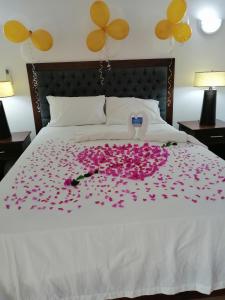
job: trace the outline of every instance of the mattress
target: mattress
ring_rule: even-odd
[[[144,141],[126,139],[126,129],[122,126],[108,126],[104,125],[65,127],[46,127],[41,131],[0,184],[0,299],[39,300],[55,299],[72,300],[77,299],[88,300],[151,295],[159,293],[170,294],[193,290],[208,294],[213,290],[225,288],[225,162],[194,139],[166,124],[152,125]],[[88,177],[81,178],[77,186],[71,186],[71,180],[88,173]],[[177,142],[174,146],[165,145],[169,141]],[[125,160],[125,156],[133,161]]]

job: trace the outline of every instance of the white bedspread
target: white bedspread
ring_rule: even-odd
[[[225,288],[225,162],[214,155],[194,139],[165,125],[151,125],[144,141],[128,141],[124,126],[108,127],[103,125],[95,126],[56,128],[47,127],[43,129],[0,184],[0,300],[36,300],[95,300],[128,297],[159,293],[172,294],[184,291],[194,290],[208,294],[213,290]],[[149,146],[177,140],[180,144],[159,150],[164,151],[160,159],[151,162],[159,166],[152,175],[140,180],[133,180],[99,173],[82,180],[77,187],[64,186],[65,179],[86,173],[85,162],[92,158],[92,151],[96,151],[99,144],[105,152],[107,147],[112,151],[114,145],[130,144],[129,149],[118,148],[122,151],[135,151],[132,144],[138,144],[141,148],[147,140]],[[107,137],[116,138],[115,131],[119,133],[119,141],[100,140]],[[84,165],[76,160],[79,154],[84,161]],[[91,136],[95,136],[96,141],[89,141]]]

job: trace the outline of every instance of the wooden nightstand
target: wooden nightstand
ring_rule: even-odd
[[[28,146],[29,145],[31,141],[30,134],[32,132],[16,132],[11,134],[11,138],[4,139],[0,140],[0,181],[2,178],[6,173],[6,165],[11,165],[15,162]]]
[[[210,150],[222,158],[225,159],[225,123],[224,121],[216,120],[216,125],[214,126],[200,126],[199,121],[190,121],[178,122],[179,126],[179,130],[185,131],[187,133],[193,136],[206,145],[207,145]]]

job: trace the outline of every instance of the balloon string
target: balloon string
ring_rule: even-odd
[[[110,72],[112,68],[111,65],[110,61],[108,59],[107,62],[107,66],[106,67],[108,72]]]
[[[101,86],[105,85],[104,84],[104,76],[103,75],[104,67],[102,59],[100,62],[99,71],[99,75]]]
[[[104,71],[110,72],[112,68],[111,69],[111,64],[109,58],[107,46],[106,45],[103,49],[102,55],[103,53],[102,57],[100,61],[99,71],[99,75],[101,86],[105,85],[104,84],[105,79],[104,76]],[[104,60],[106,63],[105,69],[104,66]]]
[[[187,6],[185,17],[186,21],[187,24],[190,25],[190,18],[189,11],[189,7]]]
[[[175,44],[174,38],[172,37],[171,36],[170,42],[169,53],[172,54],[174,50]]]
[[[39,95],[38,88],[38,75],[36,71],[34,63],[32,63],[32,84],[34,92],[35,97],[35,101],[36,107],[38,112],[41,112],[40,107]]]
[[[188,14],[187,17],[187,24],[190,25],[190,18]]]
[[[109,73],[111,70],[111,66],[109,56],[108,45],[107,47],[108,43],[107,45],[107,39],[106,42],[104,50],[105,54],[106,65],[106,69]]]
[[[29,39],[28,43],[28,47],[31,60],[31,62],[32,64],[35,60],[33,55],[32,44],[31,46],[31,42]]]
[[[40,112],[41,112],[40,105],[39,95],[38,88],[39,85],[38,76],[35,66],[34,62],[35,60],[33,54],[32,45],[29,39],[28,44],[29,54],[31,59],[32,71],[32,84],[34,92],[35,98],[35,102],[37,111]]]

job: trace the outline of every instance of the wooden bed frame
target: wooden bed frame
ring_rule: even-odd
[[[27,64],[27,69],[29,81],[32,103],[36,130],[37,134],[43,126],[41,113],[39,100],[38,97],[38,76],[43,72],[49,72],[67,71],[65,72],[80,70],[85,70],[89,73],[89,70],[98,70],[100,62],[96,61],[88,61],[86,62],[65,62],[49,63]],[[165,118],[168,123],[172,125],[173,113],[173,99],[174,81],[175,59],[167,59],[154,59],[132,60],[128,60],[110,61],[112,69],[118,69],[126,70],[130,68],[150,68],[165,67],[167,70],[167,91],[166,110],[166,114]],[[178,294],[171,296],[163,295],[143,296],[134,299],[141,300],[146,300],[181,299],[206,299],[212,297],[219,297],[224,296],[225,300],[225,289],[223,290],[215,291],[209,296],[201,294],[197,292],[186,292]],[[121,298],[117,300],[124,300],[129,298]],[[61,95],[54,95],[56,96],[62,96]],[[113,95],[116,96],[122,96],[120,95]]]

